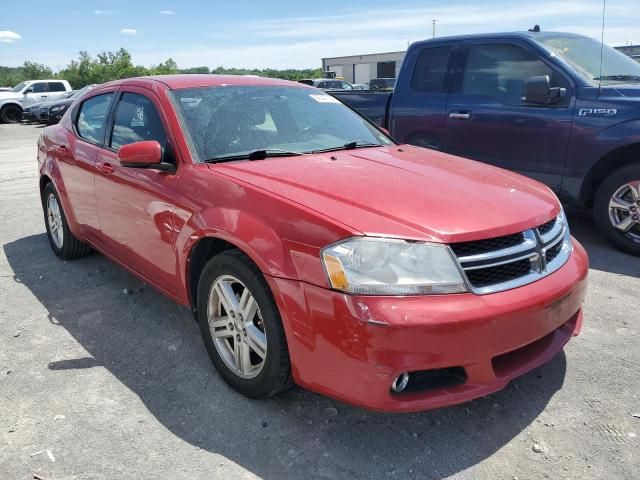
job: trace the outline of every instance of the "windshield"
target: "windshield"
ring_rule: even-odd
[[[22,82],[20,83],[11,89],[11,91],[16,93],[21,91],[27,84],[27,82]]]
[[[640,82],[640,64],[612,47],[605,45],[602,52],[602,73],[600,73],[600,58],[601,42],[591,38],[585,37],[550,36],[536,39],[572,67],[592,85],[598,85],[601,78],[603,84],[625,82]]]
[[[186,128],[187,133],[198,160],[202,162],[217,158],[248,154],[260,150],[264,151],[296,153],[309,153],[320,150],[339,149],[355,141],[360,146],[392,145],[393,141],[357,114],[333,97],[321,91],[304,87],[274,86],[220,86],[175,90],[171,92]]]

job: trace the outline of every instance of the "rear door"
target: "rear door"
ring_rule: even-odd
[[[73,132],[68,132],[67,137],[60,136],[52,146],[50,153],[58,159],[57,163],[61,171],[67,198],[69,199],[72,213],[84,236],[95,242],[99,233],[98,215],[95,195],[94,184],[96,157],[104,141],[108,116],[114,96],[114,91],[104,92],[86,99],[72,112],[73,124]]]
[[[432,149],[442,150],[445,142],[445,118],[447,102],[458,48],[458,42],[428,44],[420,48],[410,49],[407,57],[404,62],[403,69],[414,69],[401,75],[396,84],[389,112],[390,121],[388,127],[398,141]]]
[[[53,81],[51,82],[47,82],[49,93],[48,100],[55,99],[59,98],[67,92],[65,85],[61,82],[57,81]]]
[[[541,58],[538,53],[525,43],[514,40],[478,40],[466,44],[463,53],[463,68],[457,76],[448,101],[446,123],[446,152],[470,158],[522,173],[543,182],[557,190],[560,186],[572,122],[571,81],[563,72]],[[552,87],[562,87],[567,89],[567,96],[556,104],[543,106],[527,104],[522,101],[523,82],[527,77],[549,74]]]
[[[164,172],[152,169],[123,167],[117,159],[117,151],[122,145],[149,140],[157,140],[163,148],[164,161],[176,164],[167,120],[157,98],[151,91],[143,88],[124,87],[116,100],[104,148],[97,154],[97,169],[95,186],[102,240],[107,251],[114,257],[168,292],[176,293],[176,257],[174,247],[173,222],[174,210],[174,191],[177,179],[176,171]]]

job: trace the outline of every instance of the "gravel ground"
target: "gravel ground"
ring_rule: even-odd
[[[515,381],[503,391],[462,406],[417,414],[399,415],[369,413],[297,388],[269,401],[250,401],[228,388],[210,365],[192,315],[97,254],[72,262],[62,262],[51,253],[45,234],[37,188],[36,147],[40,127],[0,125],[0,394],[0,479],[8,479],[107,479],[410,479],[443,478],[466,479],[631,479],[640,476],[640,378],[639,316],[640,260],[609,249],[588,220],[572,218],[573,233],[588,249],[592,263],[583,334],[547,365]]]

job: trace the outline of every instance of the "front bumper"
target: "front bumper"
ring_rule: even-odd
[[[559,352],[572,336],[579,333],[582,323],[582,306],[587,286],[588,258],[582,246],[576,240],[572,255],[562,268],[537,282],[511,290],[482,296],[469,293],[452,295],[409,297],[372,297],[347,295],[294,280],[268,278],[283,317],[295,380],[301,386],[355,405],[375,410],[400,412],[419,411],[461,403],[502,389],[513,379],[547,362]],[[466,378],[461,383],[394,394],[390,389],[393,380],[403,372],[420,372],[461,367]]]

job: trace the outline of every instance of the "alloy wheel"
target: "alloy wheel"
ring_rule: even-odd
[[[214,281],[209,293],[207,309],[208,324],[216,349],[226,365],[234,374],[241,378],[246,379],[254,378],[259,375],[264,366],[267,352],[267,339],[263,321],[258,304],[249,289],[238,279],[230,275],[224,275],[219,277]]]
[[[609,202],[609,218],[612,225],[627,238],[635,242],[640,243],[640,180],[635,180],[624,184],[613,193]]]
[[[58,201],[54,194],[49,194],[47,201],[47,219],[52,240],[58,249],[62,249],[64,240],[64,232],[61,212]]]

